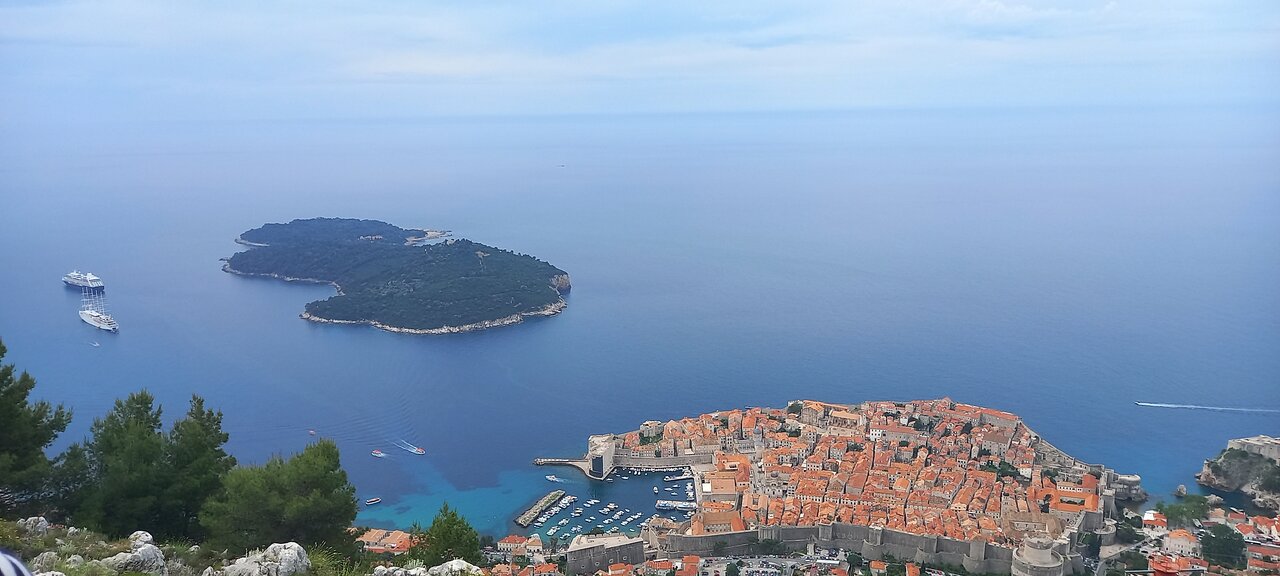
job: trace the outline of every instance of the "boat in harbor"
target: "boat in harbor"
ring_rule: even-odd
[[[65,275],[62,280],[66,286],[73,287],[82,288],[100,292],[105,290],[105,285],[101,278],[91,273],[81,272],[77,270],[73,271]]]
[[[653,492],[654,494],[658,494],[659,492],[659,490],[657,486],[653,487]]]
[[[375,498],[370,498],[365,501],[366,506],[370,506],[375,505],[381,502],[381,498],[377,497],[373,497]]]
[[[667,482],[674,482],[682,480],[689,480],[693,478],[693,474],[686,472],[685,474],[669,476],[664,476],[663,480]]]
[[[375,457],[376,458],[383,458],[387,455],[380,450],[376,449],[375,449],[371,451],[371,456]]]
[[[106,310],[105,301],[101,293],[85,286],[82,290],[82,305],[78,316],[85,322],[96,328],[114,333],[119,331],[119,326],[111,315]]]
[[[696,510],[697,506],[696,502],[688,502],[664,500],[658,500],[655,504],[655,508],[659,510],[672,510],[687,511]]]
[[[560,482],[560,479],[555,475],[547,475],[546,474],[545,479],[552,482]]]

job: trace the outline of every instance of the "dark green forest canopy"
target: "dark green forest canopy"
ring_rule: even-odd
[[[561,293],[569,288],[566,272],[536,258],[462,239],[453,239],[419,246],[405,240],[425,235],[419,230],[403,229],[380,221],[324,218],[293,221],[287,224],[270,224],[241,234],[241,241],[266,245],[235,254],[228,261],[228,269],[233,272],[332,282],[341,287],[341,294],[306,305],[308,314],[335,321],[376,322],[393,327],[426,330],[498,320],[517,314],[531,314],[562,302]]]

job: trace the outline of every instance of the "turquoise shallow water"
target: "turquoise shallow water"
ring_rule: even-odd
[[[632,430],[642,421],[807,397],[835,401],[949,397],[1017,412],[1052,442],[1079,457],[1143,475],[1152,493],[1169,494],[1232,437],[1280,431],[1277,414],[1139,408],[1134,401],[1280,408],[1280,169],[1280,122],[1271,110],[1043,110],[996,114],[958,111],[891,111],[839,114],[372,121],[368,122],[33,126],[10,121],[0,142],[0,327],[12,360],[39,377],[38,395],[70,403],[77,418],[58,446],[82,436],[114,398],[146,386],[176,415],[195,392],[225,411],[231,449],[244,463],[298,450],[316,434],[337,440],[361,498],[380,496],[384,504],[362,510],[358,522],[389,527],[427,521],[446,499],[486,532],[502,535],[518,511],[553,487],[543,476],[554,471],[579,495],[596,494],[635,510],[653,504],[646,481],[590,486],[567,470],[536,469],[532,457],[580,454],[589,433]],[[266,222],[321,215],[378,218],[403,226],[448,228],[463,237],[537,255],[570,272],[575,285],[564,314],[505,329],[448,337],[413,336],[299,321],[303,303],[332,294],[329,288],[231,276],[218,270],[238,233]],[[76,267],[103,275],[121,334],[96,334],[76,318],[78,294],[59,285],[61,275]],[[425,457],[394,449],[401,438],[427,448]]]

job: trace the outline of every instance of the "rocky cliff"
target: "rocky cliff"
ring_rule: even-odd
[[[1202,469],[1196,476],[1198,484],[1223,491],[1238,491],[1251,497],[1256,506],[1273,509],[1280,509],[1280,468],[1268,458],[1235,449],[1227,449],[1215,458],[1204,462]]]

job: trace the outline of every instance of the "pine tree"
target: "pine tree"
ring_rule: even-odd
[[[199,517],[209,543],[239,551],[276,542],[296,541],[305,544],[322,544],[342,552],[352,548],[353,538],[347,531],[356,516],[355,491],[341,467],[338,447],[331,441],[323,440],[309,446],[290,459],[272,458],[264,466],[235,468],[225,475],[222,490],[205,502]]]
[[[175,423],[167,439],[165,461],[169,482],[163,494],[160,523],[156,532],[168,538],[181,538],[194,541],[202,541],[203,533],[197,515],[204,502],[221,488],[222,478],[235,466],[235,459],[222,450],[229,437],[222,429],[222,412],[205,409],[204,399],[193,395],[187,416]]]
[[[122,537],[136,530],[155,530],[158,524],[163,491],[170,477],[165,460],[165,439],[161,429],[161,408],[154,406],[154,397],[144,390],[130,395],[124,400],[117,400],[112,410],[103,418],[96,420],[91,429],[91,437],[85,446],[89,472],[92,481],[87,487],[82,501],[73,515],[74,521],[117,537]]]
[[[411,551],[412,557],[421,560],[428,566],[435,566],[459,558],[473,564],[478,564],[482,561],[478,534],[467,521],[445,502],[425,532],[415,529],[413,536],[418,543]]]
[[[29,403],[29,396],[37,382],[25,371],[15,377],[15,366],[11,364],[0,364],[0,515],[20,514],[35,511],[41,504],[41,497],[47,489],[47,482],[50,472],[50,462],[44,451],[67,426],[72,414],[61,405],[54,407],[43,401]],[[0,340],[0,361],[8,351]]]

